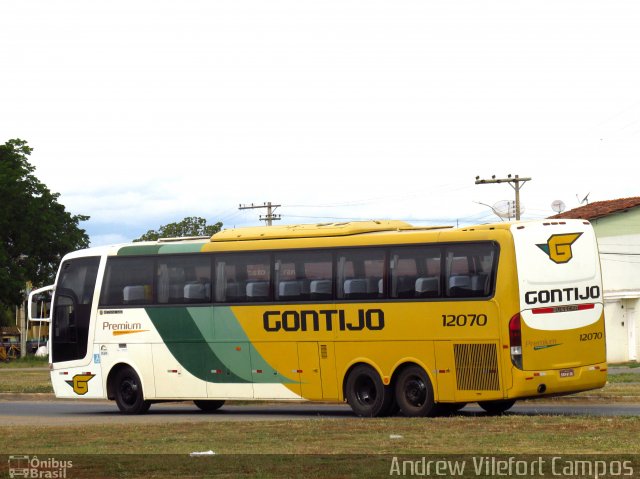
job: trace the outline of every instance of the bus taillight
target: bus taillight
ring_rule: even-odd
[[[519,369],[523,369],[522,354],[521,324],[521,319],[520,314],[517,314],[512,317],[509,323],[510,352],[513,365]]]

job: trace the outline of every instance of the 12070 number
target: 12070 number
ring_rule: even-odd
[[[453,327],[476,326],[486,326],[488,320],[487,315],[483,314],[462,314],[458,315],[442,315],[442,325],[445,327]]]
[[[588,333],[580,334],[580,341],[585,341],[598,340],[603,338],[603,333],[601,332],[594,332],[592,333]]]

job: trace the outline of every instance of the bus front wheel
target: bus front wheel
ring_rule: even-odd
[[[226,401],[223,400],[193,400],[194,404],[201,410],[206,412],[210,412],[215,411],[222,407]]]
[[[515,404],[516,400],[498,400],[494,401],[482,401],[478,403],[481,408],[485,410],[489,414],[494,415],[498,415],[502,414],[511,408]]]
[[[120,411],[125,414],[141,414],[147,412],[151,403],[144,400],[144,396],[140,379],[136,372],[131,367],[125,367],[116,372],[115,383],[115,401]]]
[[[395,395],[397,404],[404,415],[410,417],[419,417],[432,415],[436,412],[433,389],[431,382],[426,372],[420,366],[415,365],[404,368],[400,373],[395,384]]]
[[[392,412],[393,406],[393,395],[390,388],[385,387],[379,375],[375,369],[365,364],[357,365],[349,374],[345,386],[345,395],[348,403],[356,415],[363,417],[374,417],[388,415]]]

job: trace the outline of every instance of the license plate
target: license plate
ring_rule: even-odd
[[[574,376],[574,370],[572,369],[563,369],[559,372],[561,378],[572,377]]]

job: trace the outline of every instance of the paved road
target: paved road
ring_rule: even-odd
[[[233,421],[261,421],[341,418],[346,419],[356,419],[347,405],[310,403],[306,404],[280,404],[226,405],[216,413],[203,413],[191,403],[174,403],[154,404],[148,414],[137,416],[126,416],[119,413],[114,403],[107,401],[48,400],[38,401],[23,401],[9,400],[0,402],[0,425],[56,425],[110,423],[151,423]],[[517,404],[510,410],[509,414],[520,415],[570,415],[593,416],[640,416],[640,404],[602,403],[544,403],[529,402]],[[469,405],[459,413],[464,416],[485,415],[477,405]]]

